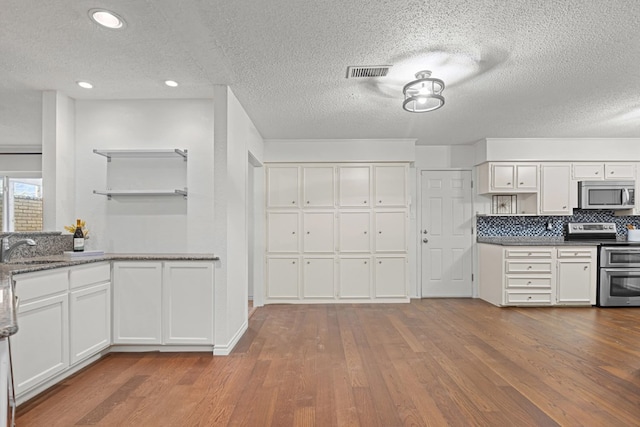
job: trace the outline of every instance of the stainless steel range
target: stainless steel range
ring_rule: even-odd
[[[616,225],[612,223],[568,223],[566,231],[566,240],[588,240],[599,246],[598,257],[598,280],[597,305],[604,307],[621,307],[640,306],[640,244],[636,243],[617,240]]]

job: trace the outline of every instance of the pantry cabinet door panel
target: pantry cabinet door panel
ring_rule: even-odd
[[[268,207],[274,207],[278,208],[289,207],[299,207],[299,170],[297,166],[275,166],[267,168],[267,203]]]
[[[267,216],[267,251],[273,253],[295,253],[299,251],[299,237],[298,232],[299,214],[296,212],[270,212]]]
[[[403,211],[397,211],[393,212],[376,212],[375,217],[375,248],[376,252],[405,252],[407,249],[406,224],[407,214]]]
[[[313,213],[305,213],[303,216],[304,232],[303,236],[304,242],[304,252],[331,253],[335,252],[334,237],[334,226],[335,214],[332,212],[315,212]]]
[[[339,205],[342,207],[367,207],[371,206],[370,199],[370,168],[367,166],[345,166],[339,168]]]
[[[339,248],[340,252],[369,252],[371,247],[371,236],[370,227],[371,217],[369,212],[341,212],[339,215]]]
[[[367,299],[371,297],[371,259],[368,257],[364,258],[341,258],[339,266],[339,297],[343,299],[354,298],[360,298]]]
[[[407,297],[406,282],[406,257],[377,257],[375,265],[375,297],[381,298]]]
[[[406,170],[405,166],[375,166],[375,206],[406,206],[406,196],[407,192],[406,185]]]
[[[334,207],[334,167],[303,167],[303,186],[304,200],[303,207]]]
[[[267,260],[267,298],[278,299],[297,299],[299,292],[299,258],[271,258]]]
[[[335,291],[334,288],[334,265],[335,263],[333,258],[305,258],[303,269],[303,298],[334,298]]]

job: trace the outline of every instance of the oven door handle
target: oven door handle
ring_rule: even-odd
[[[602,268],[600,269],[608,273],[637,273],[638,276],[640,276],[640,268],[626,268],[622,267],[624,268]]]

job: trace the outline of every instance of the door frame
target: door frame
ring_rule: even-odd
[[[422,185],[422,178],[423,172],[453,172],[457,171],[470,172],[471,176],[471,199],[474,222],[472,233],[472,269],[474,280],[472,280],[472,298],[478,298],[477,263],[477,228],[475,225],[475,173],[475,168],[426,168],[417,170],[416,177],[416,215],[415,226],[411,228],[415,231],[416,259],[416,291],[418,298],[423,298],[422,289],[422,251],[423,249],[421,232],[422,228],[422,196],[423,192]]]

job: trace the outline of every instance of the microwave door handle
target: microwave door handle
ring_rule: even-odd
[[[626,188],[623,188],[623,198],[622,202],[623,206],[629,204],[630,197],[628,188],[624,187]]]

